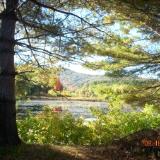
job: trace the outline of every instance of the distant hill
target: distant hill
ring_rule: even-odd
[[[141,78],[134,76],[136,77],[121,77],[117,78],[98,75],[92,75],[80,73],[67,69],[64,69],[60,74],[60,79],[64,87],[70,90],[74,90],[80,87],[85,84],[89,84],[95,82],[104,82],[109,85],[115,83],[119,83],[117,84],[124,83],[131,84],[135,83],[136,84],[141,83],[143,84],[147,82],[154,83],[158,80],[153,79]]]
[[[75,72],[71,70],[67,69],[64,69],[60,74],[60,79],[64,87],[69,89],[74,90],[85,84],[87,84],[97,81],[103,81],[107,79],[105,76],[96,75],[92,75],[86,74]]]

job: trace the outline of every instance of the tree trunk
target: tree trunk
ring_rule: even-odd
[[[5,11],[3,11],[2,15],[0,33],[0,146],[11,145],[16,145],[20,143],[20,139],[19,139],[17,130],[16,121],[15,92],[15,79],[14,58],[14,45],[15,47],[14,38],[16,22],[16,15],[15,10],[18,4],[18,0],[6,0],[6,7]]]

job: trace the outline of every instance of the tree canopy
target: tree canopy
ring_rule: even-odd
[[[140,1],[115,1],[111,4],[112,3],[104,4],[99,2],[99,4],[102,8],[107,10],[110,13],[104,17],[104,21],[111,22],[115,24],[114,26],[118,28],[118,31],[113,28],[110,29],[110,36],[106,35],[102,41],[97,42],[93,42],[86,44],[82,50],[87,55],[97,55],[106,57],[103,61],[91,62],[86,62],[85,66],[94,69],[101,69],[106,70],[106,75],[111,76],[117,77],[132,76],[133,80],[135,77],[133,76],[140,76],[147,77],[151,79],[159,79],[160,59],[160,44],[159,23],[160,19],[159,14],[159,1]],[[115,91],[114,86],[111,87],[114,94],[123,95],[122,97],[128,102],[137,101],[142,104],[149,103],[153,103],[159,105],[159,93],[160,85],[159,80],[155,81],[142,83],[138,84],[124,84],[121,82],[121,87],[119,86],[120,91]],[[100,93],[105,92],[109,95],[108,90],[100,85],[99,89],[101,90]],[[113,9],[113,4],[116,6]]]

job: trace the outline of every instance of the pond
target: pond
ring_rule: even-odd
[[[62,109],[62,112],[69,112],[76,118],[81,116],[88,120],[94,118],[93,114],[91,112],[91,108],[96,108],[106,112],[107,108],[107,104],[106,102],[94,101],[90,101],[66,100],[31,100],[27,101],[19,101],[17,104],[18,108],[17,111],[17,115],[20,116],[26,115],[25,114],[28,109],[31,113],[35,114],[42,111],[43,110],[45,106],[47,106],[53,109],[58,107]]]

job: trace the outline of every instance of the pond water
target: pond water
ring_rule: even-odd
[[[94,118],[93,114],[91,112],[91,108],[96,108],[101,110],[105,112],[107,111],[107,103],[105,102],[100,102],[94,101],[96,102],[91,101],[87,101],[63,100],[32,100],[28,101],[21,101],[17,103],[18,108],[17,111],[17,115],[20,116],[25,114],[27,110],[29,110],[33,113],[35,114],[42,111],[43,110],[45,106],[47,106],[51,108],[55,108],[60,107],[62,108],[62,112],[70,112],[74,117],[78,117],[83,116],[84,118],[89,120],[90,119]]]

